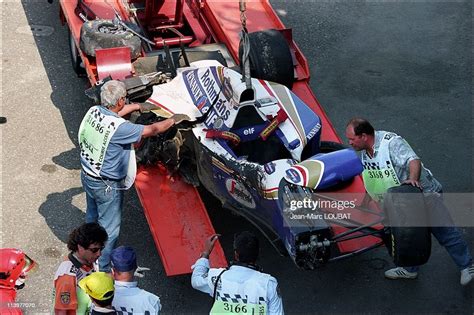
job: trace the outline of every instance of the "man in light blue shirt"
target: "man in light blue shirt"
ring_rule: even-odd
[[[276,279],[268,274],[262,273],[256,263],[259,251],[259,242],[255,235],[249,232],[245,231],[235,236],[234,242],[234,261],[230,268],[210,268],[209,263],[209,256],[219,235],[213,235],[207,240],[205,248],[202,254],[193,267],[193,271],[191,281],[193,288],[213,296],[214,302],[210,314],[234,313],[263,314],[284,314],[281,295],[278,288],[278,284]]]
[[[158,314],[161,309],[161,306],[159,297],[142,289],[138,288],[137,283],[134,279],[134,274],[137,269],[136,254],[132,247],[125,246],[120,246],[111,252],[112,273],[115,280],[115,296],[113,300],[112,305],[117,312],[117,314]]]

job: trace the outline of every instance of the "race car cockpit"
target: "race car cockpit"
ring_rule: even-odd
[[[261,80],[252,79],[252,88],[248,88],[245,83],[241,81],[241,74],[231,69],[222,67],[213,71],[218,74],[220,83],[219,92],[211,106],[201,106],[200,111],[206,116],[206,138],[215,140],[222,139],[237,158],[242,158],[255,163],[264,164],[277,159],[291,158],[297,161],[301,161],[305,147],[310,147],[305,150],[314,154],[319,146],[321,124],[319,117],[304,104],[300,99],[284,86]],[[204,78],[203,85],[206,86],[209,70],[201,70],[205,74],[195,76]]]

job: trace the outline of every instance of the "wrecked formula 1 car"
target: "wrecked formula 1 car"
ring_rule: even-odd
[[[155,118],[143,123],[153,122],[175,113],[187,114],[190,118],[192,126],[179,126],[163,137],[161,142],[156,144],[158,149],[151,150],[148,142],[137,152],[145,161],[160,162],[177,172],[188,182],[195,185],[201,184],[222,202],[223,206],[245,217],[258,227],[280,253],[289,255],[300,268],[312,269],[317,265],[365,251],[380,245],[389,234],[380,224],[384,218],[383,213],[357,207],[355,203],[361,194],[333,194],[348,187],[363,170],[360,160],[354,151],[338,143],[321,141],[321,120],[303,101],[284,85],[264,80],[253,79],[247,84],[240,73],[213,60],[203,60],[179,69],[177,75],[170,82],[154,86],[152,95],[145,102],[155,105]],[[380,243],[349,254],[341,254],[336,244],[367,236],[380,237]],[[356,212],[366,212],[373,216],[373,221],[369,225],[358,222]],[[334,234],[335,225],[348,228],[345,232]]]
[[[329,225],[322,220],[308,218],[298,223],[296,228],[292,227],[290,214],[284,203],[302,195],[294,187],[304,188],[308,192],[328,189],[346,184],[362,172],[362,164],[354,151],[336,143],[320,141],[321,129],[321,120],[307,105],[286,87],[280,84],[252,78],[250,90],[242,79],[241,74],[214,61],[198,61],[187,68],[181,68],[176,77],[168,83],[154,86],[152,96],[146,101],[157,106],[157,112],[184,113],[197,122],[192,129],[180,130],[164,142],[179,138],[180,147],[173,146],[169,155],[178,156],[178,150],[184,154],[185,160],[171,162],[173,166],[183,163],[185,168],[178,170],[184,178],[197,178],[224,206],[249,219],[258,226],[280,251],[287,251],[298,265],[307,267],[330,259],[329,241],[331,234]],[[194,167],[185,166],[190,162]]]

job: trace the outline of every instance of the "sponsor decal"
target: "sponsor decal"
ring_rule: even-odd
[[[220,82],[218,81],[215,67],[210,67],[201,74],[198,69],[194,70],[184,71],[182,77],[189,94],[192,99],[194,104],[200,109],[202,113],[206,113],[209,109],[212,103],[217,102],[214,106],[218,115],[226,119],[230,113],[225,113],[225,106],[222,105],[223,101],[216,101],[219,96]],[[206,120],[206,123],[215,119],[215,117],[211,117],[211,119]],[[224,107],[224,110],[220,108]]]
[[[321,128],[321,124],[319,123],[317,123],[310,131],[306,136],[307,140],[309,140],[313,138],[319,131]]]
[[[255,128],[253,127],[249,128],[248,128],[243,131],[244,135],[251,135],[255,132]]]
[[[203,96],[201,96],[198,100],[196,105],[198,109],[202,111],[203,107],[208,103],[208,101],[207,97]]]
[[[71,301],[70,296],[70,292],[62,292],[60,295],[60,300],[62,304],[68,305],[70,302]]]
[[[269,175],[275,172],[276,168],[276,164],[272,162],[270,162],[266,164],[265,163],[264,168],[265,172]]]
[[[218,91],[219,87],[217,82],[214,77],[214,75],[211,75],[211,68],[208,68],[200,78],[200,81],[206,92],[209,100],[212,102],[218,97]]]
[[[228,108],[227,110],[226,101],[222,99],[219,99],[214,106],[218,115],[225,120],[227,120],[230,115],[230,111]]]
[[[203,89],[199,82],[198,83],[197,72],[199,70],[189,70],[191,71],[187,71],[183,72],[183,80],[190,95],[193,100],[193,104],[198,104],[198,100],[199,100],[204,97],[205,97]]]
[[[288,180],[296,184],[300,182],[301,182],[301,178],[299,173],[295,169],[291,168],[285,171],[286,175],[286,176]]]
[[[255,202],[252,196],[249,191],[245,188],[246,187],[235,180],[231,178],[230,178],[226,180],[226,188],[230,195],[238,202],[246,207],[254,209],[256,206]]]
[[[223,93],[225,97],[227,100],[228,102],[231,98],[232,99],[234,93],[233,90],[229,77],[224,77],[223,80]]]

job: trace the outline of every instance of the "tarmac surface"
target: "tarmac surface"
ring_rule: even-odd
[[[448,192],[472,192],[472,43],[472,2],[452,1],[271,1],[285,24],[293,29],[294,38],[310,62],[313,90],[341,136],[348,118],[361,115],[371,120],[377,129],[393,130],[404,136]],[[85,197],[81,186],[77,142],[77,131],[81,120],[90,104],[83,92],[88,82],[75,76],[70,64],[67,29],[59,21],[57,0],[51,6],[44,0],[4,1],[0,1],[2,33],[0,66],[2,70],[1,116],[7,116],[8,122],[0,127],[2,157],[1,174],[0,247],[20,247],[40,263],[39,269],[29,277],[26,287],[17,296],[28,314],[48,313],[51,309],[53,275],[59,263],[67,253],[65,242],[70,231],[84,221]],[[347,260],[333,263],[311,272],[298,270],[288,258],[279,256],[260,235],[262,242],[260,266],[279,280],[286,313],[427,313],[472,314],[474,310],[472,288],[459,286],[459,272],[444,249],[434,240],[431,260],[421,269],[418,280],[392,281],[383,279],[383,271],[392,265],[386,250],[381,248]],[[191,288],[190,276],[166,277],[135,192],[131,190],[126,194],[120,243],[136,247],[140,265],[152,269],[140,283],[141,287],[160,295],[164,313],[207,313],[211,304],[209,297]],[[223,210],[212,197],[204,193],[211,218],[230,259],[233,234],[244,229],[256,231],[248,222]],[[463,231],[472,248],[472,220],[464,224]]]

